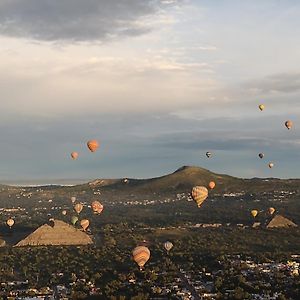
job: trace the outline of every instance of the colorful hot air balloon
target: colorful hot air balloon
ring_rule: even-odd
[[[99,214],[102,212],[104,207],[103,206],[99,201],[93,201],[91,206],[94,213]]]
[[[200,207],[204,201],[205,201],[208,196],[208,191],[206,187],[202,186],[197,186],[192,189],[192,196],[195,202],[197,203],[198,207]]]
[[[76,197],[72,196],[71,198],[71,202],[74,204],[76,201]]]
[[[74,207],[74,209],[79,215],[82,210],[83,208],[83,205],[80,203],[77,203]]]
[[[138,246],[132,251],[132,255],[134,260],[138,265],[140,268],[141,270],[149,259],[150,257],[150,251],[147,247],[143,246]]]
[[[262,112],[263,111],[265,107],[262,103],[261,105],[260,103],[259,108]]]
[[[9,218],[6,222],[6,223],[10,228],[14,225],[15,221],[11,218]]]
[[[89,226],[90,222],[88,221],[90,220],[85,219],[81,220],[80,224],[84,231],[86,231],[86,230]]]
[[[64,209],[62,212],[62,216],[63,214],[65,216],[67,213],[66,209],[65,211]]]
[[[99,147],[99,145],[98,141],[94,140],[91,140],[87,142],[87,145],[89,149],[91,152],[95,152]]]
[[[270,167],[268,168],[273,168],[274,167],[274,163],[270,162],[268,166]]]
[[[268,210],[269,214],[272,215],[273,215],[276,210],[274,209],[276,208],[270,207]]]
[[[173,247],[173,243],[172,243],[168,241],[167,240],[164,244],[164,247],[167,252],[169,252]]]
[[[258,215],[258,211],[256,210],[251,210],[251,214],[254,218]]]
[[[78,153],[76,152],[72,152],[71,154],[71,158],[74,160],[76,160],[78,157]]]
[[[259,155],[259,158],[263,159],[262,158],[264,157],[264,153],[259,153],[258,157]]]
[[[209,182],[209,187],[210,189],[214,189],[216,185],[214,181],[210,181],[212,182]]]
[[[206,152],[207,159],[208,158],[210,158],[212,154],[211,152]]]
[[[72,225],[75,226],[75,225],[78,221],[79,220],[77,216],[72,216],[71,221]]]
[[[288,130],[292,128],[293,124],[293,122],[289,120],[285,122],[285,126],[286,126]]]

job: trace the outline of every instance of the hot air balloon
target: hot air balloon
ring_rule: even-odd
[[[82,210],[83,208],[83,205],[80,203],[77,203],[74,207],[74,209],[79,215]]]
[[[86,230],[89,226],[90,222],[88,221],[90,220],[85,219],[81,220],[80,224],[84,231],[86,231]]]
[[[209,182],[209,187],[210,189],[214,189],[216,185],[214,181],[210,181],[212,182]]]
[[[164,247],[167,252],[169,252],[173,247],[173,243],[172,243],[168,241],[167,240],[164,244]]]
[[[260,103],[259,108],[262,112],[263,111],[265,107],[262,103],[261,105]]]
[[[124,183],[128,183],[128,179],[126,177],[123,181]]]
[[[16,222],[11,218],[9,218],[6,222],[7,226],[8,225],[11,229],[14,224]]]
[[[71,197],[71,202],[74,204],[76,201],[76,197],[72,196],[74,197]]]
[[[91,140],[87,142],[87,145],[89,149],[91,152],[95,152],[99,147],[99,145],[98,141],[94,140]]]
[[[92,205],[92,209],[94,213],[99,214],[103,211],[103,205],[98,201],[93,201],[91,207]]]
[[[199,208],[208,196],[208,191],[206,187],[202,186],[197,186],[192,189],[192,197],[197,204]]]
[[[293,122],[289,120],[285,122],[285,126],[286,126],[288,130],[292,128],[293,124]]]
[[[273,168],[274,167],[274,163],[270,162],[272,163],[269,163],[268,167],[269,165],[269,168]]]
[[[75,225],[78,221],[78,217],[76,216],[72,216],[71,221],[72,225],[75,226]]]
[[[268,210],[269,214],[272,215],[273,215],[276,210],[274,209],[276,208],[270,207]]]
[[[211,152],[206,152],[207,159],[208,158],[210,158],[212,154]]]
[[[259,158],[263,159],[262,158],[264,157],[264,153],[259,153],[258,157],[259,155]]]
[[[76,160],[78,157],[78,153],[76,152],[72,152],[71,154],[71,158],[74,160]]]
[[[258,211],[256,210],[251,210],[251,214],[254,218],[258,215]]]
[[[149,259],[150,257],[150,251],[147,247],[143,246],[137,246],[132,252],[133,258],[136,263],[137,263],[140,268],[141,270]]]
[[[62,212],[62,216],[63,214],[65,216],[67,213],[66,209],[65,211],[64,209]]]

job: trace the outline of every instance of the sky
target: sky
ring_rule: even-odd
[[[299,164],[300,158],[300,53],[300,2],[296,0],[214,0],[83,0],[0,0],[0,134],[1,138],[0,183],[36,182],[55,183],[84,181],[96,178],[148,178],[170,173],[184,165],[200,166],[215,172],[241,177],[265,177],[300,178]],[[90,139],[99,139],[100,147],[96,153],[89,153],[85,143]],[[294,122],[293,130],[287,130],[283,124],[289,119]],[[75,162],[69,157],[73,150],[80,154]],[[206,150],[214,153],[210,159],[205,157]],[[257,159],[260,152],[266,153],[263,160]],[[265,109],[262,113],[257,106],[265,103]],[[267,168],[270,161],[275,163],[274,169]]]

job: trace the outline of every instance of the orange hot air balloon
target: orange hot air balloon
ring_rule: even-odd
[[[273,215],[276,210],[274,209],[276,208],[270,207],[268,210],[269,214],[272,215]]]
[[[192,190],[192,197],[197,204],[198,207],[200,207],[204,201],[205,201],[208,196],[208,191],[206,187],[202,186],[194,186]]]
[[[6,223],[10,228],[14,225],[15,221],[11,218],[9,218]]]
[[[99,145],[98,141],[94,140],[91,140],[87,142],[87,146],[91,152],[95,152],[99,147]]]
[[[83,205],[80,203],[77,203],[74,207],[74,209],[79,215],[82,210],[83,208]]]
[[[90,220],[85,219],[81,220],[80,224],[84,231],[86,231],[86,230],[89,226],[90,222],[88,221]]]
[[[76,152],[72,152],[71,155],[72,159],[75,160],[78,158],[78,153]]]
[[[210,181],[212,182],[209,182],[209,187],[210,189],[214,189],[216,185],[214,181]]]
[[[103,206],[99,201],[93,201],[91,207],[92,205],[92,209],[95,214],[100,214],[103,210],[104,207]]]
[[[133,258],[136,263],[137,263],[140,268],[141,270],[150,258],[150,251],[147,247],[143,246],[137,246],[132,252]]]
[[[289,120],[285,122],[285,125],[289,131],[292,127],[293,125],[293,122]]]

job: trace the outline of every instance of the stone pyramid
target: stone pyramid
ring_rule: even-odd
[[[290,220],[280,215],[275,215],[273,219],[267,224],[267,228],[271,228],[288,227],[297,227],[297,224],[296,224]]]
[[[53,220],[53,226],[46,224],[41,226],[28,236],[15,245],[15,247],[28,246],[53,245],[85,245],[92,244],[93,242],[90,236],[78,229],[77,229],[70,225],[62,221],[58,220]]]

